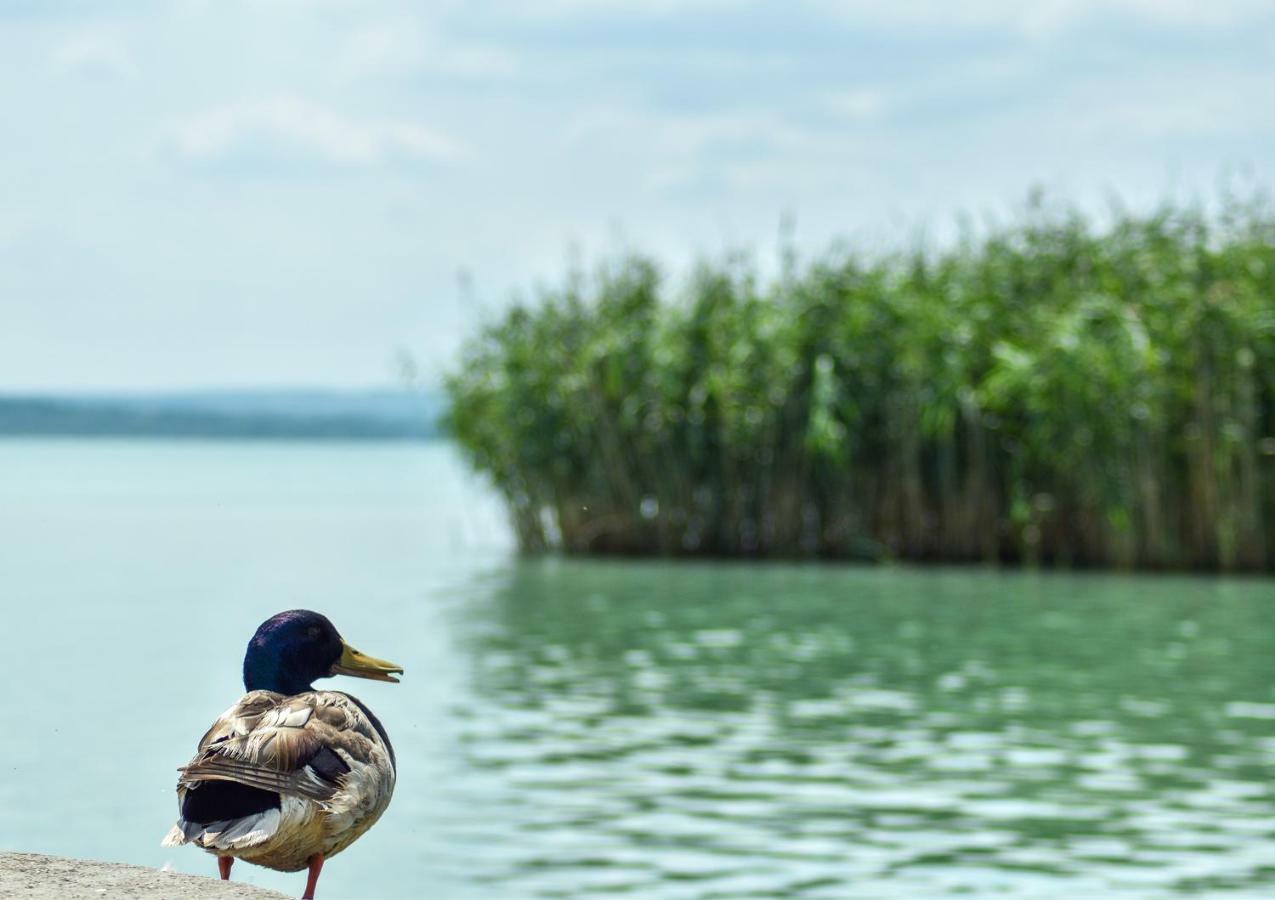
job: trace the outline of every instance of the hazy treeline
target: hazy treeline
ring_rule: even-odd
[[[672,296],[651,260],[623,258],[589,279],[576,273],[529,305],[519,305],[472,340],[449,384],[452,430],[476,467],[491,477],[507,501],[523,548],[645,554],[1021,561],[1086,565],[1267,569],[1275,562],[1275,217],[1263,203],[1229,203],[1217,214],[1174,206],[1150,215],[1123,214],[1100,228],[1076,212],[1051,212],[1037,203],[1015,224],[981,235],[968,234],[946,249],[867,258],[844,252],[801,266],[790,257],[780,277],[764,282],[745,261],[701,265],[684,290]]]
[[[419,440],[437,436],[440,398],[407,391],[374,390],[351,392],[244,390],[161,394],[0,395],[0,437],[130,437],[216,439],[380,440]]]

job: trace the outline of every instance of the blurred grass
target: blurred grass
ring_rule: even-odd
[[[527,551],[762,557],[890,558],[1134,567],[1267,570],[1275,558],[1275,217],[1265,201],[1228,198],[1213,212],[1171,205],[1150,214],[1121,213],[1101,228],[1075,210],[1054,211],[1036,197],[1016,223],[979,236],[967,232],[948,249],[867,257],[841,252],[801,266],[790,252],[781,276],[764,282],[747,262],[703,263],[679,296],[670,296],[655,262],[636,256],[613,261],[588,278],[576,272],[529,304],[518,305],[474,338],[446,383],[452,406],[448,425],[475,467],[489,476],[507,501],[521,546]]]

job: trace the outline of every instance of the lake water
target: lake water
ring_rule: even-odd
[[[518,561],[495,500],[463,468],[447,445],[0,441],[0,581],[6,685],[0,748],[0,848],[93,857],[212,874],[216,865],[199,850],[158,846],[175,813],[174,776],[209,723],[239,695],[242,648],[261,618],[301,605],[325,611],[355,646],[406,665],[401,686],[340,679],[384,719],[400,755],[398,792],[382,823],[324,869],[320,897],[817,897],[1273,895],[1275,884],[1275,594],[1269,581],[820,566]],[[298,894],[304,878],[238,865],[236,878]]]

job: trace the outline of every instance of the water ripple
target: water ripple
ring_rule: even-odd
[[[475,693],[463,715],[462,749],[468,764],[496,775],[518,850],[493,857],[484,878],[515,895],[708,897],[785,896],[1127,896],[1253,890],[1275,884],[1275,816],[1266,776],[1275,748],[1268,654],[1244,656],[1244,633],[1215,642],[1219,618],[1200,606],[1200,582],[1168,580],[1155,607],[1127,595],[1120,580],[977,575],[939,579],[896,573],[893,583],[872,572],[698,567],[678,571],[646,566],[566,564],[524,568],[492,597],[470,646]],[[1258,591],[1210,599],[1228,619],[1269,619],[1268,599]],[[1190,682],[1162,677],[1166,669],[1210,676]]]

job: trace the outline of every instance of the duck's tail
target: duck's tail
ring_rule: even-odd
[[[191,843],[208,850],[238,850],[258,845],[268,840],[277,832],[281,818],[280,809],[271,809],[242,818],[221,820],[205,823],[191,822],[181,817],[162,841],[162,846],[169,847]]]
[[[179,786],[179,819],[162,842],[162,846],[178,846],[189,842],[210,850],[237,850],[257,845],[269,839],[278,831],[281,820],[281,799],[279,794],[231,781],[216,780],[187,782]]]

